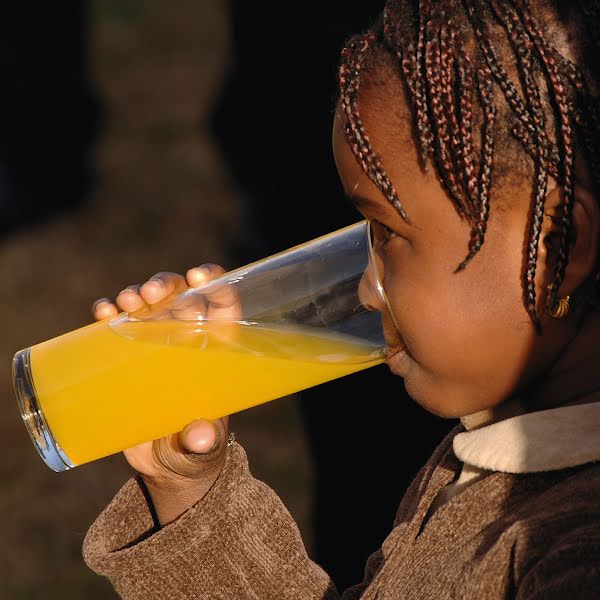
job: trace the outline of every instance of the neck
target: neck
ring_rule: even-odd
[[[598,367],[598,357],[600,357],[600,313],[593,311],[585,317],[577,333],[542,382],[537,388],[528,405],[534,410],[594,402],[600,400],[600,371]]]
[[[527,408],[520,398],[511,398],[498,406],[465,416],[460,419],[464,428],[469,431],[483,427],[502,420],[528,412]]]
[[[511,398],[499,405],[461,418],[462,425],[469,431],[521,414],[559,407],[600,401],[600,370],[598,366],[598,357],[600,357],[600,313],[592,312],[586,317],[578,330],[544,379],[526,399],[522,396]]]

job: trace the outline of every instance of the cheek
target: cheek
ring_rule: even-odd
[[[447,389],[454,388],[466,399],[471,393],[474,398],[485,396],[490,398],[504,393],[517,383],[533,339],[533,330],[523,306],[520,279],[520,258],[517,252],[513,257],[501,252],[495,255],[491,243],[488,249],[483,248],[478,256],[460,273],[453,273],[457,263],[432,248],[419,251],[409,247],[387,255],[382,264],[384,284],[403,342],[414,359],[421,376]]]

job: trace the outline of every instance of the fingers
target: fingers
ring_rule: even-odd
[[[185,278],[180,274],[169,272],[162,272],[154,275],[145,283],[140,287],[139,294],[143,301],[150,305],[163,301],[172,295],[182,292],[188,287]]]
[[[186,274],[186,278],[187,282],[190,287],[197,287],[225,273],[225,271],[221,266],[211,263],[205,263],[203,265],[189,269]]]
[[[128,312],[132,312],[141,308],[146,304],[139,294],[140,285],[130,285],[119,293],[116,299],[117,306],[123,311]]]
[[[153,441],[148,441],[124,450],[124,455],[129,464],[137,471],[143,475],[150,476],[154,476],[156,473],[156,465],[153,456]]]
[[[185,277],[174,272],[158,272],[142,285],[130,285],[119,293],[114,302],[107,298],[102,298],[93,303],[92,312],[96,320],[100,320],[118,315],[120,311],[134,313],[139,316],[151,309],[149,314],[153,314],[162,307],[166,308],[170,301],[189,287],[194,288],[208,282],[226,272],[220,265],[206,263],[188,270]],[[208,318],[232,320],[238,319],[241,312],[239,300],[233,286],[223,285],[211,290],[203,297],[194,298],[195,302],[174,307],[173,317],[184,318],[189,312],[194,316],[199,313],[206,317],[208,303]]]
[[[181,444],[187,451],[195,453],[207,453],[218,445],[219,437],[219,432],[213,423],[209,421],[199,420],[189,424],[181,433],[180,438]]]
[[[92,313],[94,318],[99,321],[108,318],[116,316],[119,312],[117,307],[110,299],[106,298],[100,298],[93,303],[92,309]]]
[[[227,418],[216,421],[197,420],[187,425],[181,433],[179,438],[184,449],[193,453],[207,453],[216,448],[226,440],[227,434]]]
[[[241,304],[235,286],[225,283],[221,285],[210,286],[206,291],[206,298],[208,302],[208,318],[215,320],[222,319],[232,321],[241,318]],[[220,266],[210,263],[205,264],[189,270],[186,275],[186,278],[190,287],[198,287],[203,284],[208,282],[225,273],[225,270]]]
[[[168,478],[174,473],[180,476],[197,479],[210,474],[223,463],[228,440],[228,417],[216,421],[196,420],[186,426],[181,433],[164,437],[158,440],[146,442],[124,450],[124,455],[128,462],[135,470],[148,477]]]
[[[169,272],[161,272],[152,276],[148,281],[141,285],[131,285],[121,291],[117,296],[114,302],[107,298],[100,298],[93,303],[92,312],[95,319],[99,320],[116,316],[120,311],[134,313],[150,306],[156,305],[187,289],[186,279],[181,275]]]

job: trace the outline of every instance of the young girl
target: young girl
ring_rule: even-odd
[[[373,226],[378,270],[387,302],[372,302],[384,319],[390,372],[402,378],[411,397],[428,411],[460,421],[421,470],[402,500],[388,538],[366,565],[364,580],[341,595],[344,600],[600,598],[600,407],[600,317],[598,313],[600,209],[598,203],[600,172],[597,56],[600,7],[596,3],[516,0],[390,0],[377,23],[344,47],[339,74],[340,93],[333,124],[333,151],[346,194]],[[83,547],[86,564],[109,579],[123,598],[333,599],[341,596],[325,572],[308,558],[295,524],[273,490],[251,476],[243,449],[227,433],[226,419],[213,423],[197,420],[180,434],[131,449],[124,454],[140,475],[126,484],[89,530]],[[93,308],[97,320],[141,308],[222,273],[215,265],[204,265],[186,274],[159,273],[143,285],[127,288],[113,302],[102,298]],[[361,486],[361,471],[378,458],[360,445],[360,430],[347,458],[357,464],[356,486]],[[398,423],[398,436],[412,435],[410,423]],[[298,135],[290,114],[289,135]]]

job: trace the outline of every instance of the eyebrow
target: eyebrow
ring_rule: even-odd
[[[368,208],[375,216],[382,217],[389,217],[390,213],[385,210],[381,205],[381,204],[369,198],[363,196],[357,195],[347,195],[346,193],[345,197],[354,207],[358,209],[363,208]],[[390,204],[390,209],[394,210],[392,206]]]
[[[390,218],[392,216],[398,216],[400,219],[395,226],[397,228],[406,226],[412,230],[415,228],[418,230],[422,229],[411,220],[403,219],[399,212],[390,204],[386,207],[370,198],[363,196],[351,194],[353,195],[345,194],[346,200],[356,208],[359,209],[368,209],[376,219],[383,221]],[[387,210],[388,206],[391,213]]]

